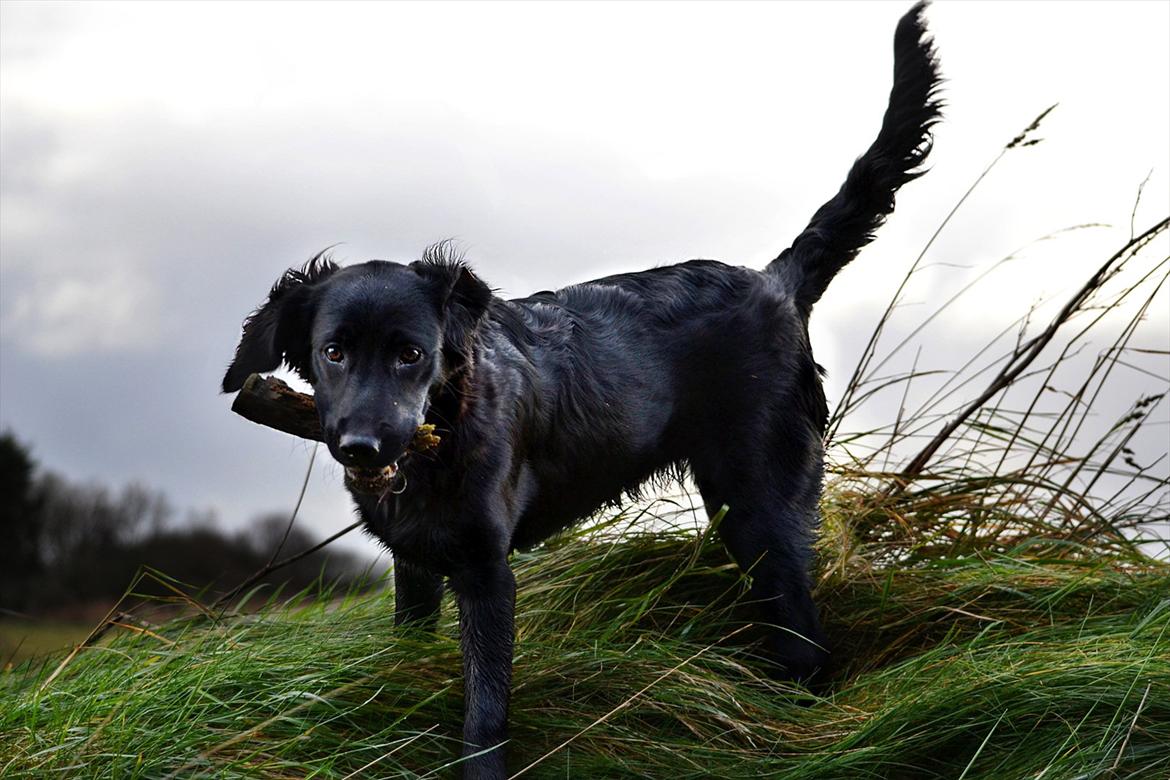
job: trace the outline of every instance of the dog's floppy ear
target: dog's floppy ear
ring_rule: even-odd
[[[458,254],[451,251],[449,243],[445,242],[428,248],[420,261],[410,264],[413,270],[433,285],[444,320],[443,347],[444,356],[449,366],[465,362],[468,356],[474,334],[492,299],[491,289],[474,274]]]
[[[339,267],[321,252],[300,269],[290,269],[273,285],[266,302],[245,320],[242,335],[233,360],[224,377],[222,385],[223,392],[234,392],[240,390],[249,374],[275,370],[283,361],[304,378],[310,380],[309,369],[310,329],[313,311],[313,286],[337,271]]]

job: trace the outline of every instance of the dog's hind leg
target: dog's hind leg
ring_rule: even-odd
[[[765,621],[773,627],[767,644],[774,661],[782,667],[782,676],[810,682],[819,671],[826,669],[829,654],[811,592],[812,539],[818,520],[818,500],[821,474],[819,445],[814,453],[794,464],[792,457],[748,459],[733,454],[706,464],[691,462],[694,475],[708,511],[713,516],[724,506],[728,507],[717,531],[737,564],[751,578],[750,598],[757,604]]]

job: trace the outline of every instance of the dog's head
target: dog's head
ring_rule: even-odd
[[[439,249],[408,265],[377,261],[342,268],[320,254],[299,270],[289,269],[273,287],[266,302],[246,319],[238,348],[222,382],[224,392],[239,391],[248,375],[275,370],[283,361],[312,385],[326,443],[334,457],[343,465],[369,469],[391,466],[401,458],[423,420],[434,392],[469,358],[475,334],[492,298],[490,289],[460,260]]]

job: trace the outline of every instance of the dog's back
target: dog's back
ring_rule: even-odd
[[[523,427],[534,455],[530,460],[540,487],[518,525],[512,541],[523,548],[629,492],[635,492],[651,475],[702,459],[709,446],[763,408],[790,410],[793,402],[807,406],[810,414],[784,415],[815,432],[824,424],[825,409],[802,318],[790,297],[770,274],[711,261],[699,260],[642,272],[618,275],[510,302],[526,325],[528,350],[542,401],[531,408],[532,419]],[[754,433],[739,431],[748,447]]]

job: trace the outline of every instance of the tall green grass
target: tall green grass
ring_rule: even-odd
[[[753,652],[759,628],[743,599],[744,583],[712,536],[658,529],[617,539],[596,531],[518,558],[518,637],[512,717],[512,766],[532,777],[1055,777],[1158,777],[1170,773],[1170,603],[1166,565],[1030,558],[1025,551],[827,579],[817,593],[840,664],[823,696],[768,680]],[[203,617],[173,622],[154,632],[126,632],[82,652],[47,686],[58,659],[5,674],[0,692],[0,739],[6,747],[0,775],[40,777],[448,777],[457,758],[462,700],[455,622],[448,617],[437,636],[404,633],[392,627],[392,596],[386,592],[326,600],[307,598],[218,621]]]
[[[825,688],[814,692],[770,680],[756,651],[762,634],[743,579],[709,527],[696,533],[685,506],[663,501],[610,516],[513,560],[519,584],[510,766],[523,777],[1046,778],[1169,777],[1170,768],[1170,564],[1135,539],[1166,521],[1170,499],[1167,458],[1134,449],[1164,412],[1165,387],[1123,402],[1112,423],[1099,422],[1117,402],[1117,377],[1144,359],[1166,362],[1167,349],[1139,346],[1136,340],[1167,281],[1166,219],[1143,231],[1131,230],[1067,300],[1022,316],[957,370],[894,367],[954,299],[889,344],[905,286],[881,320],[831,423],[817,594],[836,659]],[[457,773],[462,702],[457,630],[450,602],[437,635],[395,630],[391,593],[337,593],[325,588],[255,608],[255,590],[220,612],[177,593],[193,614],[158,626],[120,614],[107,635],[72,652],[33,661],[0,674],[0,777],[447,777]],[[894,394],[901,410],[885,427],[849,432],[858,409]],[[996,161],[1033,143],[1034,122]]]

